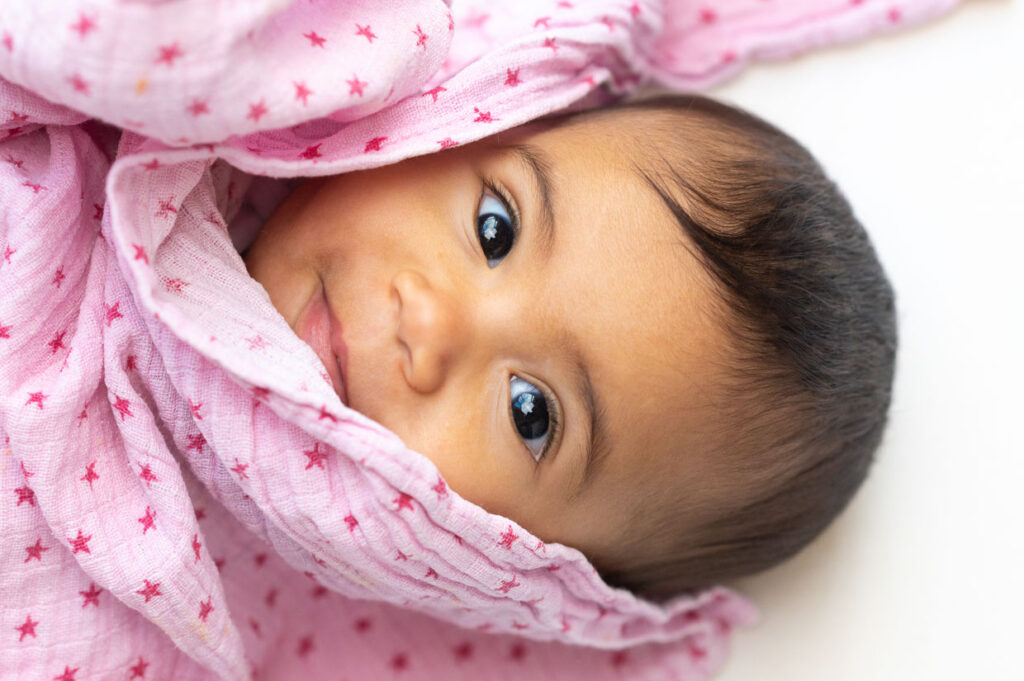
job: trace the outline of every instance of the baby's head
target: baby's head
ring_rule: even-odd
[[[317,308],[324,298],[345,338],[339,361],[326,353],[325,365],[347,404],[392,430],[434,463],[453,491],[491,512],[507,516],[541,538],[580,548],[609,582],[656,600],[771,567],[802,549],[844,508],[866,475],[886,420],[896,350],[893,294],[865,232],[836,188],[802,147],[777,129],[745,113],[699,96],[675,96],[539,121],[467,146],[369,171],[306,181],[278,208],[246,255],[247,266],[297,333],[317,348]]]

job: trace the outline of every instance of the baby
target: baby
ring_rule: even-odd
[[[453,491],[491,512],[509,517],[546,542],[559,542],[582,550],[609,583],[656,601],[770,567],[801,550],[843,509],[864,479],[883,431],[890,397],[896,341],[893,294],[871,245],[845,199],[806,150],[788,136],[754,116],[706,98],[690,95],[665,97],[537,121],[474,144],[376,169],[305,181],[281,204],[245,255],[247,267],[297,334],[319,353],[343,402],[393,431],[434,463]]]

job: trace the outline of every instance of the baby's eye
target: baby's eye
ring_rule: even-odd
[[[547,399],[541,390],[529,382],[514,375],[510,378],[510,402],[514,426],[519,435],[530,450],[535,461],[539,462],[550,445],[548,435],[550,420]]]
[[[517,232],[516,218],[510,216],[510,211],[506,199],[496,197],[489,188],[482,196],[477,211],[476,223],[477,229],[477,236],[489,267],[494,268],[505,258],[512,248]]]

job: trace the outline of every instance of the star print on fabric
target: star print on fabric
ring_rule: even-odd
[[[364,633],[370,629],[372,625],[372,621],[368,618],[359,618],[354,624],[354,628],[360,633]]]
[[[455,657],[459,662],[463,662],[471,657],[473,653],[473,645],[469,642],[464,642],[452,650],[455,656]]]
[[[570,624],[565,616],[562,616],[561,619],[562,626],[561,631],[563,633],[568,633],[571,629]]]
[[[638,2],[635,2],[630,6],[629,10],[632,16],[635,18],[639,16],[641,12],[641,9]]]
[[[135,252],[134,255],[134,260],[142,262],[147,265],[149,264],[149,259],[144,247],[133,243],[132,246]],[[167,215],[162,204],[161,209],[157,214],[163,217]],[[172,212],[177,212],[172,207]]]
[[[572,9],[573,7],[572,3],[567,0],[560,0],[557,4],[558,8]]]
[[[143,526],[143,535],[150,529],[155,529],[155,518],[156,512],[152,510],[148,505],[144,516],[137,519]]]
[[[72,554],[76,554],[80,552],[91,553],[87,543],[92,537],[92,535],[84,535],[80,527],[76,538],[67,538],[71,545],[72,550]]]
[[[504,85],[514,87],[518,85],[522,82],[519,77],[520,68],[516,68],[514,71],[510,68],[506,68],[507,76]]]
[[[501,546],[507,550],[511,550],[512,545],[519,536],[514,533],[512,525],[509,525],[507,529],[501,535],[501,539],[496,546]]]
[[[439,499],[447,495],[447,486],[444,480],[438,474],[437,482],[430,488],[437,493]]]
[[[501,586],[495,590],[508,594],[511,589],[521,585],[517,580],[517,575],[513,575],[513,578],[510,580],[501,580]]]
[[[439,574],[433,568],[428,566],[428,569],[424,577],[424,578],[433,577],[435,580],[439,578]]]
[[[212,605],[212,597],[200,602],[200,608],[198,616],[205,624],[209,615],[215,608]]]
[[[144,579],[144,587],[134,592],[145,597],[145,603],[149,602],[151,598],[163,595],[159,590],[160,582],[151,583],[149,579]]]
[[[623,650],[613,652],[609,660],[610,666],[617,668],[623,666],[628,660],[628,656],[627,652]]]
[[[123,317],[118,308],[119,308],[120,301],[116,301],[112,306],[104,304],[106,309],[105,314],[105,318],[106,324],[109,328],[114,320]]]
[[[91,604],[92,605],[98,608],[99,604],[98,597],[103,590],[98,588],[95,583],[90,583],[89,589],[85,591],[79,591],[79,594],[83,596],[84,599],[81,607],[84,608]]]
[[[352,80],[346,80],[346,82],[349,86],[349,96],[358,95],[359,97],[363,97],[364,89],[368,84],[367,82],[359,80],[358,75],[354,74]]]
[[[436,103],[440,92],[448,91],[442,86],[439,85],[425,92],[420,96],[425,96],[429,95],[432,97],[432,101]]]
[[[164,288],[166,292],[182,293],[185,287],[189,286],[189,282],[179,278],[163,279]],[[220,223],[214,222],[215,225]]]
[[[327,453],[319,451],[319,442],[315,442],[313,450],[304,450],[303,453],[307,458],[308,462],[304,470],[308,470],[314,466],[314,465],[321,469],[325,469],[324,462],[327,458]]]
[[[529,628],[529,626],[528,625],[517,622],[513,622],[513,628],[517,629],[518,630],[524,630]]]
[[[496,121],[501,119],[493,118],[489,111],[485,112],[480,110],[478,107],[474,107],[474,111],[476,112],[477,116],[473,119],[475,123],[476,122],[487,122],[487,123]]]
[[[13,165],[17,168],[21,169],[23,168],[24,160],[20,160],[15,158],[10,154],[6,154],[5,161],[10,164]]]
[[[18,496],[16,506],[20,506],[24,502],[28,502],[30,506],[35,506],[34,492],[31,488],[24,486],[14,490]]]
[[[556,43],[556,38],[552,37],[547,37],[544,42],[543,47],[552,49],[553,53],[558,51],[559,47]]]
[[[35,472],[29,472],[26,468],[24,462],[20,462],[20,466],[23,476],[27,479],[35,475]],[[6,444],[9,444],[10,439],[8,435],[6,440]]]
[[[404,492],[399,494],[400,495],[391,501],[396,504],[395,512],[400,511],[404,508],[414,512],[414,508],[412,504],[412,497]]]
[[[261,627],[258,621],[253,618],[249,618],[248,623],[251,629],[257,637],[262,637]]]
[[[550,29],[549,23],[551,18],[552,17],[546,16],[538,18],[534,23],[533,28],[542,27],[546,30]]]
[[[382,143],[389,138],[386,136],[379,136],[371,139],[367,141],[364,149],[364,153],[367,153],[371,151],[380,151]]]
[[[158,211],[153,215],[158,217],[167,218],[179,211],[172,204],[174,197],[172,196],[165,199],[160,199]],[[137,249],[142,248],[135,244],[131,244]],[[135,260],[140,259],[137,252],[136,254]],[[146,262],[148,265],[148,258]]]
[[[131,410],[130,401],[115,394],[115,401],[113,408],[121,415],[122,422],[129,416],[135,416]],[[147,464],[146,468],[148,468]]]
[[[350,532],[354,531],[354,528],[359,525],[358,521],[353,515],[349,514],[343,520],[348,526]]]
[[[190,112],[193,117],[197,117],[203,114],[209,114],[210,112],[208,105],[208,101],[204,99],[194,98],[191,104],[186,109],[186,111]]]
[[[88,17],[83,13],[80,12],[78,22],[70,25],[71,29],[79,33],[80,38],[84,39],[90,31],[95,30],[96,28],[95,19]]]
[[[42,190],[47,190],[48,188],[40,184],[34,183],[27,181],[25,181],[21,184],[32,189],[34,194],[38,194]]]
[[[66,665],[63,673],[57,676],[53,677],[54,681],[75,681],[75,675],[80,668],[73,668],[73,669]]]
[[[89,82],[85,81],[78,73],[76,73],[66,79],[75,91],[84,95],[89,95]]]
[[[299,158],[310,160],[318,158],[323,155],[318,150],[323,143],[317,143],[306,148],[304,151],[299,154]]]
[[[98,220],[102,220],[103,208],[102,204],[93,203],[94,211],[93,219]]]
[[[142,678],[145,676],[145,672],[150,663],[144,660],[143,656],[139,656],[136,664],[129,668],[129,672],[130,674],[129,679]]]
[[[14,629],[21,632],[19,639],[19,642],[24,640],[25,636],[30,635],[34,638],[37,638],[35,627],[40,623],[37,621],[33,621],[30,615],[26,615],[26,620],[23,624],[16,627]]]
[[[135,355],[128,355],[126,359],[125,368],[126,371],[132,371],[137,369],[137,359]]]
[[[158,481],[157,476],[153,473],[149,464],[140,464],[140,469],[139,477],[145,481],[148,487],[151,487],[151,482]]]
[[[457,146],[458,142],[449,137],[447,137],[442,140],[436,141],[440,145],[440,149],[443,150],[452,147]]]
[[[318,585],[312,590],[311,595],[313,599],[319,599],[325,597],[329,592],[327,588],[321,585]]]
[[[203,447],[206,443],[205,437],[201,434],[191,434],[187,435],[188,443],[186,450],[195,450],[201,452]]]
[[[322,405],[320,408],[320,413],[317,420],[329,419],[332,423],[337,423],[337,418],[331,414],[326,410],[326,405]]]
[[[193,403],[191,399],[187,399],[188,403],[193,419],[198,420],[203,420],[200,411],[204,403]]]
[[[276,599],[278,593],[277,589],[270,589],[266,595],[264,600],[268,608],[269,607],[274,607]]]
[[[401,671],[405,670],[408,666],[408,659],[405,654],[399,653],[394,656],[391,660],[390,665],[395,671]]]
[[[60,349],[66,349],[64,344],[63,339],[66,334],[66,330],[55,333],[54,338],[48,342],[48,345],[51,349],[51,354],[55,354]]]
[[[10,337],[9,333],[12,327],[11,325],[4,325],[0,324],[0,339],[9,339]]]
[[[52,280],[51,279],[51,284],[55,284],[59,290],[62,282],[66,277],[65,272],[62,264],[56,271]]]
[[[409,555],[405,553],[399,549],[396,549],[396,555],[394,560],[408,561]]]
[[[11,264],[10,258],[13,254],[17,252],[17,250],[11,248],[9,244],[6,244],[4,252],[4,259],[7,264]]]
[[[703,659],[707,657],[707,652],[705,648],[693,642],[689,642],[688,651],[692,659],[698,660]]]
[[[417,37],[416,45],[424,48],[424,52],[426,49],[426,42],[430,37],[425,33],[423,31],[419,24],[417,24],[416,28],[413,32]]]
[[[235,457],[235,466],[230,469],[231,471],[236,472],[240,480],[244,479],[248,479],[248,474],[247,476],[246,470],[249,464],[244,464],[240,463],[237,457]]]
[[[227,560],[221,557],[220,559],[214,559],[214,564],[217,570],[220,571],[222,570]]]
[[[615,26],[611,18],[607,16],[603,16],[600,21],[605,24],[610,31],[614,31]]]
[[[324,49],[324,44],[326,41],[326,39],[320,36],[314,31],[310,31],[310,33],[304,34],[303,33],[303,37],[309,39],[312,47],[319,47]]]
[[[40,392],[29,393],[29,398],[25,405],[26,406],[33,403],[37,404],[41,411],[44,407],[43,402],[47,396]]]
[[[2,43],[9,53],[13,51],[13,38],[9,32],[5,32],[3,36]]]
[[[372,44],[373,40],[378,37],[372,31],[370,25],[363,26],[356,24],[357,30],[354,35],[365,36],[368,42]]]
[[[899,8],[893,8],[890,9],[887,15],[888,18],[891,23],[898,23],[902,18],[902,14]]]
[[[707,8],[702,8],[700,11],[700,21],[705,24],[710,24],[714,23],[717,19],[717,13],[713,9]]]
[[[155,64],[166,63],[169,67],[174,65],[174,61],[184,55],[177,42],[168,45],[158,47],[159,55],[155,61]]]
[[[304,107],[308,104],[308,97],[314,92],[307,87],[304,82],[292,82],[296,90],[295,95],[295,99],[301,99]]]
[[[260,118],[269,111],[265,105],[265,99],[261,99],[258,103],[249,103],[249,112],[246,117],[246,118],[258,123]]]
[[[313,637],[308,635],[300,638],[297,652],[298,657],[305,657],[314,649]]]
[[[521,643],[515,643],[511,648],[509,654],[510,659],[517,661],[521,661],[525,657],[526,651],[525,646]]]
[[[25,547],[27,554],[27,556],[23,562],[27,563],[33,558],[41,562],[42,552],[49,550],[52,547],[44,547],[41,543],[41,538],[37,538],[36,543],[32,546]]]
[[[194,553],[195,557],[194,564],[200,560],[200,551],[202,544],[198,539],[198,534],[194,533],[192,542],[192,546]]]
[[[265,350],[267,346],[266,341],[259,335],[254,336],[256,337],[250,338],[244,338],[249,344],[249,351],[260,350]]]

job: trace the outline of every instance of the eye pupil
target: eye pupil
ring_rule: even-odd
[[[517,430],[524,439],[531,440],[544,436],[548,429],[549,423],[548,409],[544,395],[535,389],[522,392],[513,400],[513,419]]]
[[[503,259],[509,252],[513,244],[515,234],[512,227],[504,216],[489,213],[478,216],[477,222],[479,238],[484,255],[489,261]]]

